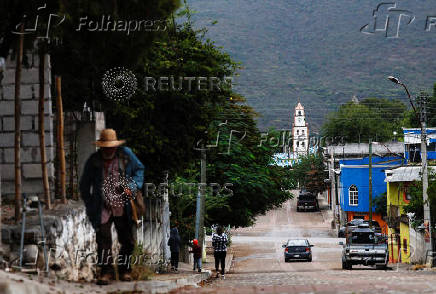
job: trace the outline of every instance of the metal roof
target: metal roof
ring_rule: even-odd
[[[331,150],[333,150],[335,156],[339,156],[346,155],[344,156],[357,155],[364,156],[369,154],[369,143],[348,143],[341,146],[340,145],[336,146],[329,146],[325,148],[325,154],[331,154]],[[392,142],[388,143],[372,143],[372,151],[374,155],[400,154],[404,154],[404,146],[403,142]]]
[[[400,167],[393,169],[389,170],[385,170],[385,176],[386,174],[385,182],[405,182],[420,181],[421,179],[421,171],[422,167],[420,166],[402,166],[404,167]],[[436,167],[433,166],[429,166],[429,172],[432,171],[436,172]]]
[[[404,138],[404,144],[421,144],[421,129],[415,128],[403,128]],[[427,136],[427,145],[431,143],[436,141],[436,128],[426,128]]]

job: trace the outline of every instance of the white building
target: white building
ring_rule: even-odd
[[[309,143],[309,130],[308,125],[305,118],[305,113],[304,108],[299,101],[295,108],[293,125],[292,129],[293,143],[293,152],[296,156],[305,155],[308,153]]]

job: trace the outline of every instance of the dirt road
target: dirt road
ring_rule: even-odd
[[[278,209],[271,211],[264,216],[259,217],[253,227],[234,230],[233,235],[233,241],[232,245],[234,256],[233,265],[225,280],[215,279],[203,287],[182,289],[178,293],[436,293],[436,271],[409,271],[402,267],[398,270],[395,265],[389,270],[376,270],[370,267],[363,267],[355,266],[352,271],[342,270],[341,265],[341,255],[342,247],[337,243],[343,239],[338,239],[330,228],[327,207],[321,204],[321,212],[296,212],[295,200],[291,200]],[[313,256],[313,262],[284,262],[282,245],[290,238],[307,238],[314,247],[312,248]]]

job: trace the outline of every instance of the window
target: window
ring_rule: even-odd
[[[302,130],[302,135],[304,135],[304,130]]]
[[[352,234],[352,242],[355,244],[373,244],[375,240],[375,236],[374,233],[360,232],[353,231]]]
[[[403,239],[403,249],[404,253],[407,253],[407,246],[408,248],[407,243],[407,239]]]
[[[299,135],[299,130],[297,130],[297,135]]]
[[[307,246],[309,245],[307,241],[305,240],[300,239],[297,239],[293,240],[288,240],[287,246]]]
[[[410,187],[405,187],[404,192],[404,196],[406,197],[404,197],[406,201],[407,202],[411,200],[412,196],[411,197]]]
[[[357,206],[358,204],[358,189],[355,185],[351,185],[349,189],[349,205],[352,206]]]
[[[304,140],[301,144],[302,147],[306,146],[305,145]]]
[[[299,110],[298,115],[301,116],[301,111],[300,112]]]
[[[297,143],[297,147],[299,147],[299,141],[295,142]]]

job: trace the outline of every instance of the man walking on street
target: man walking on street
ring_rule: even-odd
[[[174,270],[177,274],[178,272],[178,264],[179,260],[180,244],[181,241],[180,236],[177,227],[175,227],[171,229],[170,233],[170,237],[167,244],[170,248],[171,254],[171,270]]]
[[[228,240],[227,236],[223,231],[223,227],[219,226],[216,233],[212,235],[212,245],[214,249],[215,266],[216,272],[216,276],[218,279],[219,275],[219,264],[221,264],[221,273],[222,279],[225,279],[225,261],[226,257]]]
[[[142,189],[144,178],[144,166],[130,149],[126,147],[121,147],[125,141],[117,139],[116,132],[112,129],[106,129],[101,132],[100,139],[95,143],[99,150],[90,156],[85,165],[80,184],[81,196],[85,204],[87,215],[96,233],[96,238],[99,262],[101,269],[97,284],[106,286],[114,276],[113,264],[111,227],[114,222],[121,248],[117,260],[124,260],[117,266],[120,279],[124,281],[131,281],[129,260],[134,248],[133,222],[131,202],[125,200],[134,195],[134,185],[138,190]],[[116,191],[117,201],[111,201],[111,195],[107,188],[103,189],[103,184],[109,180],[112,185],[116,186],[109,190]],[[124,179],[130,179],[134,181],[129,185],[122,185]],[[120,202],[121,196],[127,198]]]

